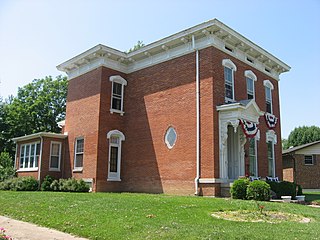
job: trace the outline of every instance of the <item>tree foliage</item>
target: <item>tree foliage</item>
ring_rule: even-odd
[[[0,125],[0,152],[7,150],[12,155],[14,147],[11,138],[30,134],[43,131],[52,132],[59,132],[60,130],[57,123],[65,118],[67,87],[67,78],[65,77],[59,76],[54,79],[50,76],[42,79],[36,79],[25,86],[18,89],[17,97],[11,97],[1,104]]]
[[[284,149],[287,149],[292,146],[294,147],[305,144],[320,140],[320,127],[314,126],[301,126],[303,127],[298,127],[293,130],[289,135],[288,139],[284,141],[283,146]]]
[[[144,41],[138,41],[137,44],[136,44],[126,52],[129,53],[137,50],[143,47],[144,46],[146,45],[142,42]]]
[[[15,173],[14,167],[13,165],[13,161],[9,154],[10,153],[5,152],[1,152],[0,155],[0,182],[12,177],[14,177]]]

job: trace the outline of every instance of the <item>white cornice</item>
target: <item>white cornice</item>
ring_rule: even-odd
[[[213,19],[160,40],[145,46],[135,51],[129,53],[125,53],[109,47],[100,44],[57,66],[58,69],[67,73],[69,79],[76,77],[92,70],[100,66],[104,66],[125,73],[130,73],[159,63],[185,55],[197,49],[202,49],[213,46],[242,61],[263,72],[273,78],[279,80],[279,74],[290,70],[289,66],[263,49],[233,30],[216,19]],[[191,39],[193,35],[195,39],[194,49],[191,44]],[[254,63],[248,62],[247,57],[254,60]]]

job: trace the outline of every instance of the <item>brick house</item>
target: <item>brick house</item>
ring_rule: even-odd
[[[283,168],[283,179],[287,181],[295,182],[301,186],[306,189],[320,189],[320,163],[319,165],[320,157],[320,141],[314,142],[291,148],[287,149],[282,152]]]
[[[69,79],[66,114],[66,120],[58,124],[62,129],[62,134],[43,133],[15,138],[17,145],[16,163],[18,175],[35,175],[41,180],[47,174],[66,178],[71,177],[82,178],[92,185],[93,191],[124,191],[157,193],[211,195],[226,195],[232,182],[240,176],[246,175],[282,177],[279,95],[278,81],[281,73],[289,71],[290,67],[266,51],[216,19],[213,19],[150,44],[130,53],[125,53],[100,44],[84,52],[61,64],[57,68],[67,74]],[[35,158],[31,165],[30,158]]]

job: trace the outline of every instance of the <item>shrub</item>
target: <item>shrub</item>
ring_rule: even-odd
[[[246,196],[247,188],[249,184],[249,180],[244,178],[242,179],[235,180],[230,190],[230,191],[232,198],[237,199],[246,199]]]
[[[285,181],[277,182],[268,182],[270,181],[266,182],[270,185],[272,191],[274,191],[279,199],[282,197],[280,196],[292,196],[293,199],[296,195],[296,186],[294,183]]]
[[[44,179],[41,185],[41,190],[44,191],[52,191],[51,187],[50,187],[52,183],[54,180],[54,178],[48,175],[44,178]]]
[[[53,191],[60,191],[60,181],[58,180],[54,180],[50,185],[50,189]]]
[[[89,187],[82,179],[78,180],[73,178],[68,178],[70,179],[63,179],[55,180],[51,183],[50,187],[53,191],[72,192],[87,192],[89,191]]]
[[[249,183],[247,190],[247,199],[261,201],[269,201],[270,199],[270,191],[271,189],[269,184],[263,181],[259,180],[255,180],[255,181]]]
[[[35,178],[31,177],[16,177],[18,178],[14,178],[8,179],[0,183],[0,190],[4,190],[21,191],[34,191],[38,190],[38,182]]]

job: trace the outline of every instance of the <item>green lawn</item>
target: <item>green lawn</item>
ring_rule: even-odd
[[[309,202],[316,202],[320,204],[320,192],[307,192],[302,194],[306,195],[305,196],[305,200]]]
[[[263,203],[266,211],[278,211],[303,215],[312,219],[311,223],[285,222],[274,224],[261,222],[255,223],[230,221],[213,218],[211,214],[216,211],[237,210],[258,210],[254,201],[247,201],[199,197],[182,197],[163,195],[116,193],[70,193],[36,192],[12,192],[0,191],[0,215],[9,216],[13,218],[34,223],[92,239],[227,239],[319,239],[320,233],[320,210],[306,206],[295,204],[274,203],[268,202]]]

